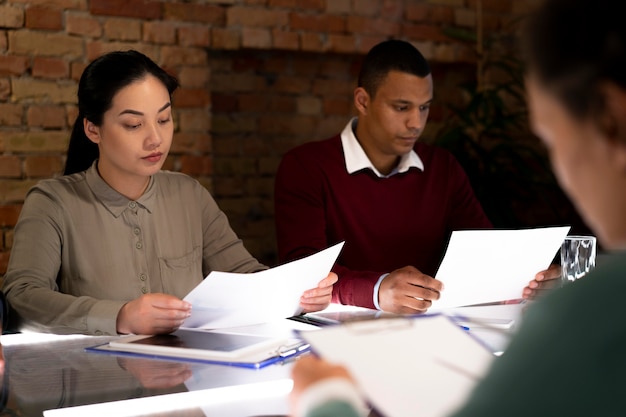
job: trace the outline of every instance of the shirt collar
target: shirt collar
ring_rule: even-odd
[[[413,149],[409,153],[402,155],[398,164],[389,175],[382,175],[373,165],[355,136],[354,132],[358,122],[358,118],[354,117],[349,122],[341,133],[341,140],[344,153],[346,168],[350,175],[358,171],[366,169],[371,169],[379,178],[386,178],[399,173],[404,173],[413,167],[424,171],[424,166],[421,159]]]
[[[134,205],[145,208],[149,212],[153,211],[156,192],[155,176],[151,176],[147,189],[141,197],[135,201],[129,199],[118,192],[108,185],[100,176],[97,169],[97,159],[86,172],[86,181],[90,188],[96,196],[112,215],[119,217],[123,211],[129,208],[132,209]]]

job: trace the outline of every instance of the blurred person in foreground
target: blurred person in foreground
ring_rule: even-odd
[[[623,298],[626,293],[626,113],[626,26],[623,21],[624,3],[611,0],[546,0],[528,22],[524,37],[527,65],[526,88],[532,128],[548,148],[554,170],[561,184],[602,243],[612,254],[587,277],[550,293],[529,307],[522,325],[502,357],[496,359],[488,374],[477,386],[467,401],[452,417],[515,416],[622,416],[626,411],[626,400],[623,393],[626,388],[626,325],[621,324],[626,311]],[[363,408],[356,388],[343,368],[310,356],[298,361],[293,371],[294,385],[292,400],[294,416],[321,417],[329,416],[342,417],[363,415]],[[420,415],[417,404],[415,415]]]

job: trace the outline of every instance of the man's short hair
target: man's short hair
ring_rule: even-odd
[[[370,96],[374,97],[378,88],[390,71],[397,71],[417,76],[421,78],[428,76],[431,72],[428,62],[415,46],[408,42],[400,40],[388,40],[375,45],[366,55],[362,64],[358,79],[358,86],[364,88]]]

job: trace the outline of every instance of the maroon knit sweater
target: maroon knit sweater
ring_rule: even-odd
[[[275,213],[279,261],[285,262],[309,255],[340,241],[346,242],[333,270],[340,278],[333,291],[333,302],[373,308],[373,287],[382,274],[410,265],[429,275],[434,276],[443,256],[451,232],[455,230],[488,228],[492,227],[474,194],[466,174],[451,154],[443,149],[418,142],[414,148],[424,163],[424,171],[412,167],[408,172],[381,179],[370,170],[347,174],[340,135],[326,140],[307,143],[289,151],[282,160],[277,173],[275,188]]]

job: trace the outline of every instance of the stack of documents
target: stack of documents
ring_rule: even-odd
[[[309,346],[293,336],[289,337],[255,334],[247,329],[254,325],[260,325],[286,319],[301,312],[299,305],[301,295],[307,290],[316,287],[320,280],[327,276],[336,260],[343,245],[343,242],[305,258],[263,271],[247,274],[212,272],[184,298],[192,304],[192,314],[177,331],[169,335],[121,337],[105,344],[88,348],[87,351],[144,356],[153,358],[172,359],[257,368],[282,361],[307,351]]]

